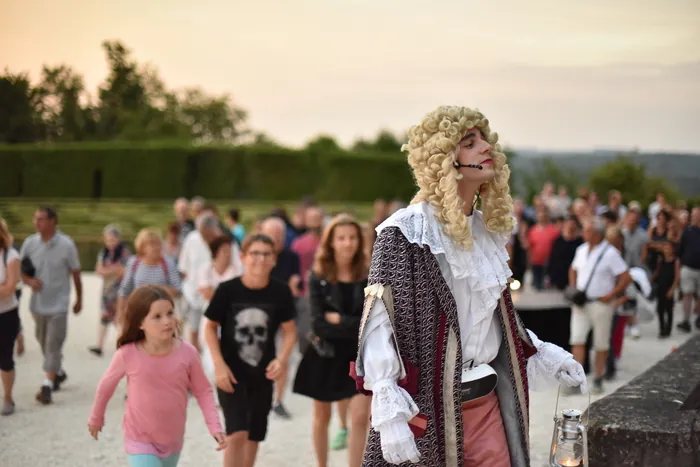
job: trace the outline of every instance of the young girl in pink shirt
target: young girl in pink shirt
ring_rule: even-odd
[[[88,425],[90,434],[96,439],[103,426],[106,406],[121,379],[126,375],[128,384],[128,396],[123,421],[124,443],[131,467],[176,467],[183,446],[189,389],[197,400],[211,434],[218,443],[217,451],[226,447],[225,435],[220,424],[213,396],[213,391],[203,371],[199,354],[193,346],[178,337],[178,329],[172,298],[163,287],[149,285],[140,287],[132,293],[128,300],[124,326],[117,344],[117,350],[109,367],[99,383]]]

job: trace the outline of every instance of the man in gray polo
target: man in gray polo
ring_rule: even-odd
[[[640,227],[640,222],[641,212],[635,207],[631,207],[623,218],[621,232],[624,239],[624,254],[623,258],[627,264],[629,268],[644,268],[645,264],[642,260],[642,252],[644,247],[649,241],[649,237],[646,231]],[[631,337],[637,339],[641,337],[641,331],[637,324],[636,308],[635,313],[628,317],[627,324],[627,328]]]
[[[46,377],[35,399],[45,405],[52,402],[52,391],[58,390],[67,377],[62,367],[62,350],[67,332],[67,317],[70,304],[71,287],[70,280],[72,275],[77,297],[73,309],[74,314],[80,313],[82,306],[82,288],[79,259],[77,249],[71,238],[57,230],[57,216],[55,211],[48,207],[41,207],[35,212],[33,220],[36,232],[25,240],[21,247],[20,256],[22,260],[22,279],[31,289],[30,310],[35,322],[35,335],[41,347],[44,358],[43,369]]]

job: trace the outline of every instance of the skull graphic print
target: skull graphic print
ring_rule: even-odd
[[[263,357],[268,338],[268,315],[262,310],[258,308],[245,308],[238,313],[235,318],[235,338],[238,354],[240,359],[253,367],[257,367]]]

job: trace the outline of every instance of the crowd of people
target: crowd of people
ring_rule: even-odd
[[[290,216],[280,208],[258,219],[249,233],[241,222],[241,213],[234,208],[221,216],[216,206],[199,197],[189,200],[181,198],[174,202],[174,218],[162,236],[158,229],[146,228],[137,233],[131,248],[116,224],[103,228],[104,247],[96,260],[95,273],[103,278],[100,325],[90,353],[101,358],[110,327],[118,332],[118,349],[99,384],[88,428],[95,439],[104,424],[104,410],[120,379],[130,377],[125,419],[125,446],[133,466],[176,465],[182,445],[188,392],[198,400],[217,448],[224,451],[224,466],[253,466],[259,443],[265,440],[269,413],[286,420],[293,417],[284,404],[287,387],[313,400],[312,438],[318,466],[327,466],[328,449],[348,449],[348,466],[361,466],[370,423],[370,397],[361,392],[347,370],[357,356],[358,338],[376,226],[405,205],[399,201],[376,200],[372,219],[362,224],[349,213],[330,213],[306,198]],[[625,205],[619,192],[610,192],[607,205],[601,205],[595,192],[582,192],[574,199],[547,183],[529,206],[515,199],[516,224],[508,246],[514,287],[567,291],[573,288],[597,299],[573,308],[571,327],[572,352],[579,363],[585,362],[591,345],[595,353],[593,391],[602,392],[602,380],[613,378],[625,328],[635,339],[641,335],[635,321],[639,298],[657,301],[660,339],[672,333],[674,302],[682,301],[683,319],[675,328],[691,333],[693,309],[697,316],[693,325],[700,330],[700,207],[670,206],[661,193],[645,214],[635,200]],[[36,233],[17,246],[5,221],[0,222],[0,367],[4,392],[2,415],[13,414],[14,352],[21,353],[23,333],[17,306],[23,284],[31,290],[30,310],[44,358],[42,381],[35,400],[48,405],[67,379],[62,351],[67,332],[69,310],[79,314],[84,306],[78,252],[74,241],[58,229],[58,212],[44,205],[33,214]],[[289,361],[296,349],[303,355],[295,375],[288,375]],[[329,424],[335,407],[341,429],[329,440]],[[158,436],[146,444],[138,437],[145,430]],[[71,283],[76,287],[76,301],[70,306]],[[224,414],[220,425],[217,403]]]
[[[149,466],[154,457],[165,466],[176,465],[181,448],[188,392],[198,400],[218,449],[224,449],[224,466],[248,466],[254,463],[258,443],[265,439],[269,412],[285,420],[293,417],[284,405],[290,355],[298,348],[302,356],[292,386],[294,392],[314,399],[312,435],[319,467],[327,464],[328,449],[349,449],[349,465],[360,466],[369,424],[369,398],[359,394],[347,368],[355,357],[374,226],[402,204],[377,201],[372,223],[360,223],[349,213],[329,213],[306,198],[291,217],[280,208],[256,220],[251,233],[246,231],[235,208],[220,217],[217,207],[201,198],[177,199],[174,204],[174,218],[162,235],[156,227],[139,230],[131,247],[115,223],[103,228],[103,247],[96,258],[95,273],[103,279],[96,344],[86,349],[94,356],[102,358],[109,329],[116,329],[118,349],[99,385],[89,424],[90,434],[96,438],[104,423],[104,410],[123,376],[130,378],[125,417],[125,447],[133,466]],[[72,280],[77,293],[72,312],[81,313],[83,298],[78,250],[73,240],[59,229],[58,214],[52,207],[40,206],[34,214],[35,233],[18,246],[4,221],[0,221],[0,252],[4,255],[0,273],[0,359],[4,392],[3,415],[13,414],[14,353],[21,350],[23,336],[18,307],[22,283],[31,289],[30,309],[44,358],[43,379],[35,400],[48,406],[67,379],[62,351],[67,332]],[[159,433],[157,443],[146,447],[138,433],[153,432],[162,423],[168,424]],[[329,441],[329,427],[333,405],[341,428]],[[221,427],[215,405],[221,407],[224,423]],[[153,391],[158,391],[158,404],[153,405]]]
[[[586,363],[591,345],[595,352],[595,362],[593,391],[602,392],[602,380],[614,378],[624,335],[639,339],[641,335],[637,322],[642,307],[649,303],[655,304],[659,325],[658,339],[668,338],[673,331],[674,306],[679,300],[682,304],[682,320],[675,326],[679,332],[690,333],[693,326],[700,331],[700,206],[689,209],[683,200],[672,206],[660,192],[644,213],[639,202],[633,200],[625,204],[620,192],[614,190],[608,193],[608,204],[602,204],[597,194],[584,189],[573,200],[564,187],[555,192],[553,184],[547,183],[529,206],[516,199],[514,207],[518,222],[509,243],[513,277],[520,288],[529,287],[538,291],[551,289],[566,292],[584,291],[596,299],[579,306],[574,303],[571,324],[571,339],[572,351],[579,362]]]

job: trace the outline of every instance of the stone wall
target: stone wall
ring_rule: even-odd
[[[590,409],[589,442],[590,466],[595,467],[700,467],[700,410],[680,410],[681,406],[700,383],[700,335],[692,338],[654,366],[612,394],[593,403]]]

